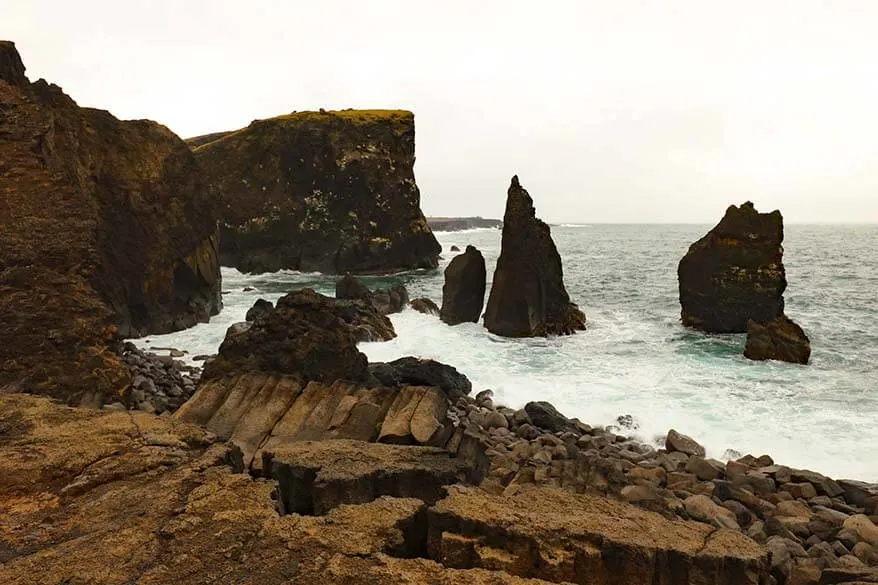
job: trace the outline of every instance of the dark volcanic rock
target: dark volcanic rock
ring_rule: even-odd
[[[526,403],[524,409],[532,422],[536,426],[551,432],[562,432],[575,430],[576,428],[573,422],[563,415],[550,403],[543,401]]]
[[[395,285],[388,289],[378,289],[372,291],[357,277],[350,275],[346,275],[336,283],[336,298],[344,300],[361,300],[370,304],[382,314],[386,315],[401,312],[408,302],[408,293],[403,285]]]
[[[487,219],[479,217],[457,217],[453,218],[443,217],[428,217],[427,222],[431,229],[435,231],[446,231],[450,232],[474,229],[492,228],[497,229],[501,228],[503,224],[502,220],[492,219]]]
[[[258,318],[272,312],[274,309],[274,305],[269,301],[259,298],[247,312],[244,319],[248,322],[254,321]]]
[[[421,359],[409,356],[398,359],[390,362],[369,364],[369,373],[382,384],[389,386],[416,385],[431,386],[442,388],[452,399],[471,393],[472,385],[468,378],[453,367],[430,359]]]
[[[369,273],[436,267],[441,249],[420,211],[420,196],[413,172],[415,141],[413,113],[404,111],[349,110],[334,112],[301,112],[253,122],[250,126],[197,147],[194,152],[223,203],[220,214],[222,262],[246,272],[266,272],[288,269],[337,273]]]
[[[480,251],[470,244],[466,249],[465,253],[457,256],[451,261],[445,271],[445,282],[443,288],[443,298],[440,314],[441,320],[450,325],[466,322],[477,322],[481,316],[486,288],[486,268],[484,258]]]
[[[561,260],[551,236],[549,226],[536,217],[532,199],[526,190],[520,186],[518,177],[514,176],[509,188],[502,235],[501,252],[494,275],[485,315],[485,327],[493,333],[508,337],[524,337],[566,334],[585,329],[585,315],[570,301],[564,285]]]
[[[787,316],[783,315],[763,325],[751,320],[749,321],[744,356],[753,360],[777,360],[802,364],[807,364],[811,354],[810,340],[801,328]]]
[[[440,311],[439,307],[430,298],[418,298],[411,301],[409,305],[412,309],[421,313],[429,315],[439,315]]]
[[[372,307],[358,301],[340,301],[318,294],[309,288],[289,293],[277,301],[276,308],[244,327],[231,326],[215,360],[205,366],[203,380],[232,374],[255,371],[294,375],[305,381],[315,380],[330,383],[339,379],[354,381],[366,380],[367,375],[367,359],[355,346],[362,338],[360,331],[365,328],[386,339],[394,337],[392,325],[386,317],[377,313]]]
[[[758,213],[749,201],[739,207],[730,206],[722,220],[706,235],[692,245],[679,264],[678,272],[682,322],[685,326],[715,333],[744,333],[750,319],[764,324],[783,315],[784,309],[783,293],[787,284],[782,260],[783,220],[780,212]]]
[[[116,394],[128,384],[124,365],[106,350],[116,337],[169,332],[204,321],[220,307],[220,276],[214,206],[195,159],[186,144],[162,125],[149,121],[120,121],[105,111],[80,107],[58,87],[42,80],[29,84],[13,43],[0,43],[0,273],[0,386],[50,394],[73,403],[90,394],[89,403]]]

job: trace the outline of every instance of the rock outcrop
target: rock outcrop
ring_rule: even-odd
[[[338,273],[372,273],[436,267],[441,249],[420,211],[420,196],[413,172],[415,146],[414,117],[410,111],[346,110],[335,112],[301,112],[253,122],[250,126],[194,148],[194,152],[220,198],[221,262],[247,272],[269,272],[284,269]]]
[[[484,320],[486,328],[493,333],[507,337],[524,337],[571,334],[586,327],[585,315],[571,302],[564,286],[561,260],[551,236],[549,226],[536,217],[532,199],[526,190],[521,187],[518,177],[514,176],[509,187],[502,234],[501,252],[494,275]]]
[[[721,221],[706,235],[692,245],[679,264],[678,271],[682,323],[686,326],[712,333],[745,333],[749,319],[765,324],[784,314],[783,294],[787,284],[782,260],[783,220],[780,212],[759,213],[749,201],[738,207],[730,205]]]
[[[781,316],[763,325],[751,319],[748,323],[747,338],[744,352],[744,356],[752,360],[777,360],[801,364],[807,364],[810,358],[811,349],[809,338],[800,327],[785,315]]]
[[[414,310],[423,314],[430,315],[439,316],[440,312],[440,308],[431,299],[424,297],[411,300],[409,306]]]
[[[354,276],[346,275],[336,283],[336,298],[343,300],[360,300],[371,304],[376,310],[385,315],[401,312],[407,304],[409,297],[405,286],[398,284],[394,285],[387,289],[378,289],[371,291],[361,280]]]
[[[437,484],[461,472],[449,457],[431,449],[374,445],[360,453],[349,441],[302,443],[268,460],[278,479],[252,477],[242,471],[240,451],[198,427],[143,413],[112,413],[60,407],[44,398],[0,394],[0,566],[0,581],[11,585],[79,583],[165,585],[262,583],[266,585],[360,583],[367,585],[401,585],[405,583],[442,583],[450,585],[536,585],[559,582],[622,584],[655,583],[744,584],[767,578],[766,552],[738,533],[713,529],[705,524],[666,519],[622,503],[546,489],[529,489],[510,497],[490,494],[472,487],[450,488],[448,497]],[[823,571],[832,581],[869,580],[869,572],[863,567]]]
[[[105,111],[80,107],[58,87],[41,80],[29,84],[14,44],[3,41],[0,45],[0,279],[0,387],[51,394],[68,401],[100,401],[124,388],[130,380],[123,366],[108,348],[117,337],[169,332],[207,320],[220,306],[220,276],[214,206],[194,157],[185,143],[162,125],[149,121],[120,121]]]
[[[440,317],[442,321],[450,325],[454,325],[465,322],[478,322],[482,313],[486,288],[486,267],[484,258],[480,251],[473,246],[468,245],[465,252],[453,258],[446,269],[444,275],[442,306],[440,310]]]

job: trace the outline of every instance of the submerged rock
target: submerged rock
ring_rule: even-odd
[[[705,236],[693,244],[679,263],[678,272],[682,322],[685,326],[713,333],[746,333],[749,319],[764,324],[783,315],[784,309],[783,293],[787,285],[783,263],[783,219],[780,212],[758,213],[750,201],[738,207],[730,205],[721,221]]]
[[[810,340],[801,328],[785,315],[783,315],[763,325],[753,320],[749,320],[744,356],[752,360],[777,360],[801,364],[807,364],[811,354]]]
[[[130,381],[125,368],[109,348],[118,337],[171,332],[205,321],[220,308],[220,275],[214,205],[194,157],[187,145],[163,125],[146,120],[120,121],[106,111],[80,107],[58,87],[43,80],[28,82],[20,56],[11,42],[0,42],[0,190],[4,194],[0,208],[0,309],[0,387],[50,394],[68,402],[114,402]]]
[[[424,314],[439,316],[440,310],[436,303],[430,299],[425,297],[414,299],[408,305],[414,310]]]
[[[586,327],[585,315],[571,302],[564,286],[561,260],[551,236],[549,226],[536,217],[532,199],[526,190],[521,187],[517,176],[513,176],[509,189],[503,224],[501,252],[494,275],[484,320],[486,328],[493,333],[507,337],[524,337],[571,334]]]
[[[442,306],[440,313],[441,320],[450,325],[454,325],[465,322],[477,322],[481,316],[483,307],[486,288],[486,269],[484,257],[480,251],[473,246],[469,245],[464,253],[453,258],[446,269],[444,275]]]
[[[251,123],[248,127],[197,146],[194,152],[220,198],[221,256],[224,265],[233,266],[245,272],[270,272],[282,269],[336,273],[372,273],[436,267],[441,249],[420,210],[420,196],[413,172],[415,145],[414,116],[410,111],[346,110],[334,112],[299,112]]]

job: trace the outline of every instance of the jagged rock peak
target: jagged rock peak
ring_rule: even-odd
[[[485,325],[492,333],[508,337],[524,337],[566,334],[585,329],[585,315],[570,300],[564,285],[561,258],[552,239],[549,226],[536,217],[532,199],[514,175],[508,190],[503,226],[501,249],[485,314]]]
[[[0,79],[13,85],[22,86],[27,84],[28,80],[25,74],[25,67],[13,41],[0,41]]]

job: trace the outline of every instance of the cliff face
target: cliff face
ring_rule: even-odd
[[[0,43],[0,300],[4,321],[0,326],[0,385],[51,393],[73,400],[89,388],[101,394],[117,387],[127,374],[105,348],[116,337],[176,330],[205,320],[220,307],[219,289],[218,240],[212,205],[194,158],[186,144],[165,127],[150,121],[119,121],[108,112],[80,107],[59,88],[42,80],[30,84],[13,43]],[[95,373],[94,359],[108,368],[104,374]]]
[[[436,267],[441,249],[420,211],[420,196],[414,177],[414,114],[403,111],[345,111],[333,112],[302,112],[254,122],[248,127],[197,147],[193,150],[221,201],[221,262],[247,272],[265,272],[289,269],[338,273],[364,273]]]
[[[780,212],[759,213],[749,201],[739,207],[730,205],[721,221],[705,236],[691,245],[687,253],[680,262],[678,272],[682,322],[685,326],[713,333],[746,333],[750,318],[760,324],[769,322],[784,314],[783,293],[787,285],[783,263],[783,219]]]
[[[570,301],[564,285],[561,259],[552,239],[549,226],[536,217],[532,199],[514,175],[509,188],[502,232],[501,252],[494,275],[484,319],[485,327],[493,333],[507,337],[524,337],[569,334],[586,328],[586,316]]]

